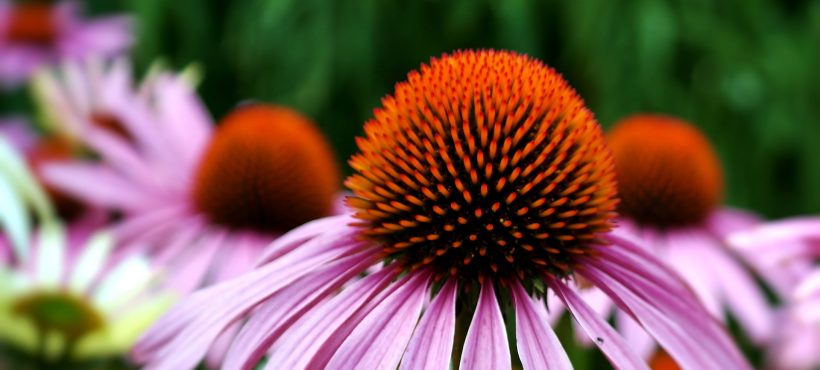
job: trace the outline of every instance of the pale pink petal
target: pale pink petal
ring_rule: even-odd
[[[201,238],[198,243],[192,244],[188,247],[186,253],[184,253],[177,259],[179,263],[174,263],[171,269],[168,270],[169,275],[167,279],[168,288],[176,292],[181,296],[185,296],[199,287],[206,279],[210,268],[214,261],[214,257],[222,245],[225,237],[224,233],[218,233],[209,236],[208,238]]]
[[[351,229],[347,225],[353,222],[353,218],[348,215],[341,215],[322,218],[308,222],[288,232],[277,239],[263,251],[262,255],[259,259],[258,266],[274,260],[291,251],[302,243],[309,239],[319,237],[324,235],[323,239],[331,241],[334,240],[344,239],[351,234]],[[346,236],[341,238],[338,236]]]
[[[720,299],[720,283],[709,263],[712,253],[709,246],[704,245],[715,243],[709,237],[701,233],[695,234],[688,232],[670,233],[667,242],[664,259],[684,280],[693,289],[697,296],[711,314],[716,318],[723,319],[723,312]]]
[[[729,243],[740,248],[757,248],[790,241],[811,239],[820,240],[820,217],[802,217],[767,223],[753,229],[732,234],[729,238]]]
[[[206,109],[194,93],[193,88],[177,76],[159,76],[156,82],[156,95],[157,113],[164,124],[161,129],[169,140],[174,144],[174,148],[180,152],[177,153],[191,163],[197,161],[203,149],[211,136],[212,128],[212,121]]]
[[[706,221],[706,225],[709,230],[722,238],[726,238],[732,233],[748,230],[761,224],[763,220],[758,216],[749,212],[737,209],[726,207],[721,207],[713,212]]]
[[[482,285],[476,309],[466,337],[459,368],[466,369],[484,370],[507,369],[511,367],[511,360],[506,330],[494,290],[493,282],[488,279]]]
[[[362,273],[371,262],[372,252],[358,254],[330,264],[319,270],[304,277],[278,292],[270,297],[256,309],[236,337],[225,360],[223,368],[246,369],[253,369],[275,340],[305,313],[317,305],[317,303],[338,291],[344,283]],[[358,263],[352,264],[348,261],[355,261],[361,259]]]
[[[133,43],[132,18],[125,16],[111,16],[103,18],[99,18],[74,27],[60,42],[58,46],[62,55],[73,58],[78,58],[91,55],[112,56],[123,52]]]
[[[420,316],[425,298],[429,279],[428,274],[418,274],[399,285],[396,290],[369,313],[359,324],[337,350],[326,367],[332,369],[394,369],[398,366]]]
[[[618,311],[615,315],[615,322],[619,332],[634,351],[642,358],[647,360],[657,351],[657,345],[654,339],[647,333],[645,329],[627,314],[622,311]]]
[[[615,245],[596,248],[598,255],[588,259],[578,268],[580,273],[608,293],[618,306],[643,325],[683,368],[700,369],[749,369],[748,365],[721,325],[710,317],[676,275],[650,254],[614,233],[605,236]]]
[[[727,254],[727,250],[721,245],[715,245],[710,257],[709,263],[717,282],[720,284],[725,303],[733,315],[739,322],[744,330],[755,343],[761,344],[767,341],[772,334],[773,326],[773,312],[761,288],[750,273],[741,266],[738,261],[734,260]]]
[[[593,311],[573,290],[562,283],[557,281],[552,281],[549,285],[563,301],[567,305],[568,309],[584,331],[591,337],[595,339],[595,343],[614,366],[621,370],[639,369],[648,370],[648,366],[643,362],[611,326]]]
[[[511,292],[515,307],[517,348],[524,370],[530,370],[573,369],[566,352],[552,329],[548,326],[546,310],[542,303],[533,301],[524,289],[517,281],[511,284]]]
[[[66,193],[99,207],[119,209],[130,211],[135,210],[148,209],[159,206],[164,200],[151,194],[147,194],[141,189],[136,188],[134,184],[113,173],[106,168],[94,165],[74,163],[72,164],[49,164],[42,167],[42,175],[48,183]]]
[[[242,322],[234,322],[216,338],[206,354],[204,361],[205,366],[210,369],[218,369],[224,361],[228,351],[232,344],[242,325]]]
[[[305,369],[312,360],[323,364],[330,360],[332,352],[323,355],[317,355],[330,338],[338,333],[347,324],[351,329],[341,336],[346,337],[364,315],[362,311],[371,312],[361,308],[369,304],[377,304],[382,301],[387,294],[379,299],[377,297],[391,282],[395,277],[396,273],[395,269],[386,268],[354,282],[337,295],[319,305],[313,310],[302,316],[289,330],[282,334],[275,346],[275,350],[270,353],[266,370],[287,369]],[[343,340],[331,347],[335,350]],[[236,352],[243,349],[236,346]],[[235,356],[241,360],[243,356]],[[361,317],[356,318],[359,313]]]
[[[615,308],[613,302],[606,293],[594,287],[584,288],[579,288],[576,284],[576,289],[586,304],[590,306],[595,311],[598,316],[605,318],[609,317]],[[581,344],[589,346],[593,345],[593,339],[578,327],[578,322],[573,322],[574,329],[573,331],[578,340]]]
[[[117,238],[121,243],[126,244],[137,240],[146,239],[146,232],[159,228],[167,230],[175,227],[180,219],[185,219],[188,214],[187,205],[175,204],[171,204],[158,207],[149,212],[142,212],[128,218],[113,227],[113,231]]]
[[[141,154],[134,150],[130,143],[106,130],[94,129],[89,129],[85,134],[84,138],[88,147],[92,149],[97,153],[102,156],[108,165],[122,175],[128,178],[129,181],[138,185],[146,192],[151,191],[158,194],[163,190],[157,186],[156,175],[152,168],[145,162]]]
[[[342,248],[337,249],[304,258],[298,253],[288,254],[277,260],[225,283],[216,285],[191,296],[191,301],[196,302],[201,300],[195,296],[209,296],[219,293],[207,308],[197,307],[197,311],[181,313],[183,320],[187,322],[182,327],[175,323],[168,323],[176,328],[183,327],[181,332],[177,333],[161,326],[166,321],[161,319],[146,335],[143,344],[137,346],[135,356],[151,360],[148,368],[168,369],[191,368],[202,359],[210,346],[219,334],[232,323],[281,290],[289,286],[299,279],[319,269],[349,251]],[[353,266],[364,264],[359,271],[365,271],[370,259],[357,255],[332,263],[333,268],[346,271]],[[167,315],[174,318],[181,315],[173,310]],[[184,304],[178,309],[185,310],[191,307]],[[151,349],[161,347],[156,353]],[[183,319],[191,315],[196,315],[191,318]]]
[[[452,363],[451,359],[455,332],[455,308],[457,284],[454,280],[446,282],[425,313],[414,334],[403,357],[400,368],[402,370],[424,369],[437,370],[448,370]]]

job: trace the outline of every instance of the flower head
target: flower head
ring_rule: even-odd
[[[565,283],[577,273],[604,290],[661,342],[675,359],[688,369],[749,368],[720,327],[706,313],[683,284],[669,270],[629,240],[608,229],[616,201],[610,155],[597,124],[578,96],[557,73],[530,57],[503,51],[464,51],[436,58],[399,84],[365,128],[366,137],[358,141],[361,152],[350,161],[356,173],[347,182],[356,195],[348,200],[355,213],[316,220],[285,234],[267,249],[257,269],[193,294],[157,323],[135,349],[134,357],[157,369],[193,368],[223,330],[234,325],[242,325],[225,358],[224,368],[251,369],[267,354],[267,368],[386,369],[449,369],[457,352],[461,369],[499,369],[513,366],[502,307],[510,307],[515,314],[516,347],[524,369],[571,369],[571,364],[547,321],[544,296],[548,290],[568,305],[578,321],[615,365],[625,369],[646,369],[646,365],[601,318]],[[470,325],[456,325],[457,314]],[[463,346],[455,341],[457,330]]]
[[[123,52],[131,43],[131,27],[129,18],[120,16],[103,18],[91,21],[83,20],[78,13],[77,4],[70,0],[53,3],[35,1],[31,2],[11,2],[7,0],[0,0],[0,85],[7,87],[14,87],[27,79],[31,73],[44,64],[55,63],[62,59],[75,59],[94,55],[109,56]]]
[[[383,99],[383,108],[375,110],[375,118],[365,124],[366,137],[357,141],[361,152],[349,160],[356,173],[345,182],[357,195],[349,200],[365,236],[382,245],[384,256],[411,270],[430,265],[439,275],[449,275],[467,282],[486,277],[518,277],[526,281],[546,275],[564,277],[570,273],[578,256],[586,255],[599,234],[610,230],[617,202],[612,161],[597,123],[572,89],[553,71],[536,62],[514,54],[464,52],[439,61],[410,74],[407,82],[397,84],[395,95]]]
[[[673,117],[654,115],[636,115],[620,121],[606,137],[614,155],[620,198],[619,213],[639,223],[661,228],[688,226],[701,223],[713,212],[720,202],[722,190],[722,172],[718,159],[707,138],[692,125]]]
[[[251,104],[238,108],[222,120],[206,149],[195,173],[192,193],[194,205],[214,223],[241,229],[245,228],[267,232],[283,232],[311,220],[322,217],[331,213],[339,182],[339,171],[331,149],[319,130],[304,116],[288,108],[258,104]]]
[[[5,227],[0,237],[0,341],[26,350],[34,356],[49,360],[112,356],[121,354],[128,350],[138,336],[169,304],[169,300],[151,289],[155,272],[144,258],[136,255],[124,255],[114,260],[110,255],[115,243],[109,232],[99,230],[86,238],[69,237],[65,227],[57,221],[44,193],[27,170],[23,159],[4,141],[0,139],[0,188],[5,202],[2,213]],[[36,223],[36,232],[29,222],[32,218],[21,206],[27,200],[31,202]],[[7,192],[9,183],[26,185],[15,192]]]
[[[138,249],[153,257],[156,263],[168,269],[168,281],[174,289],[183,294],[203,285],[226,279],[250,268],[265,246],[284,232],[311,219],[335,213],[340,173],[330,146],[310,120],[288,108],[256,103],[239,106],[222,120],[216,128],[185,75],[156,72],[137,88],[132,88],[122,63],[114,62],[110,69],[65,67],[64,79],[51,75],[38,81],[45,97],[60,96],[49,92],[83,90],[77,81],[96,81],[101,83],[85,101],[98,103],[66,109],[60,117],[77,117],[69,130],[79,146],[88,148],[99,156],[95,159],[78,159],[45,165],[43,174],[48,184],[94,208],[113,211],[125,216],[116,224],[115,231],[124,249]],[[117,125],[102,125],[101,115]],[[43,99],[43,101],[72,101],[68,99]]]

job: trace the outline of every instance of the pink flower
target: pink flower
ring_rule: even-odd
[[[124,16],[112,16],[90,21],[82,19],[74,1],[62,1],[54,5],[43,2],[26,2],[18,4],[5,0],[0,0],[0,86],[15,87],[24,81],[39,67],[65,59],[73,59],[95,55],[100,56],[111,56],[124,52],[132,43],[132,33],[131,20]]]
[[[159,264],[168,267],[169,281],[177,291],[184,293],[206,284],[233,276],[250,268],[265,246],[283,232],[304,222],[333,213],[339,181],[337,165],[328,144],[309,120],[286,108],[254,104],[238,107],[214,130],[210,117],[190,86],[178,77],[167,74],[154,75],[137,93],[131,90],[122,64],[114,63],[109,70],[73,68],[64,70],[65,80],[51,76],[40,85],[54,116],[64,120],[74,137],[101,157],[100,161],[80,161],[55,163],[44,168],[44,176],[53,187],[91,205],[121,213],[123,217],[116,227],[117,237],[133,249],[145,250]]]
[[[513,325],[502,312],[515,313],[515,347],[524,369],[571,369],[568,357],[547,321],[547,291],[559,298],[602,352],[620,369],[647,369],[646,363],[565,281],[581,275],[600,288],[645,329],[686,369],[749,369],[748,365],[723,331],[676,275],[620,231],[610,231],[617,199],[611,155],[598,125],[579,97],[559,75],[536,60],[506,51],[466,51],[442,56],[408,75],[365,126],[365,136],[357,140],[360,152],[349,161],[355,172],[346,182],[356,195],[347,201],[354,214],[318,219],[282,236],[267,249],[258,268],[191,295],[156,324],[136,347],[133,355],[150,369],[186,369],[195,367],[222,331],[234,325],[242,326],[226,354],[224,369],[252,369],[266,355],[266,369],[449,369],[457,361],[462,369],[508,369],[513,366],[507,327]]]
[[[624,232],[639,237],[652,253],[674,269],[694,291],[700,300],[715,318],[725,320],[730,313],[755,343],[763,344],[770,340],[773,328],[773,312],[762,289],[745,265],[752,264],[754,257],[728,247],[727,238],[731,232],[750,228],[760,223],[757,217],[748,213],[719,205],[722,188],[722,174],[718,160],[707,139],[693,126],[676,118],[654,115],[637,115],[625,119],[615,125],[607,138],[613,150],[619,190],[622,202],[619,206],[621,217],[618,222]],[[615,319],[618,328],[646,359],[657,350],[656,343],[624,312],[616,312]],[[603,315],[608,316],[616,306],[599,291],[591,290],[580,293]]]

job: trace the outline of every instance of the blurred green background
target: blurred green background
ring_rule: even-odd
[[[605,128],[632,112],[661,112],[679,116],[698,124],[712,139],[721,156],[727,175],[726,202],[776,217],[806,213],[820,213],[820,27],[820,1],[709,0],[561,1],[499,0],[414,1],[250,0],[234,1],[214,0],[91,0],[92,12],[131,11],[138,17],[138,43],[134,51],[138,69],[144,70],[159,57],[178,69],[197,62],[205,72],[200,92],[217,120],[240,101],[251,99],[291,105],[314,119],[330,137],[342,162],[355,150],[353,139],[383,95],[391,93],[394,84],[431,57],[460,48],[499,48],[520,51],[543,60],[561,72],[582,95]]]

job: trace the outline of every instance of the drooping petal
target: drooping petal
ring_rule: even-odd
[[[548,326],[547,314],[543,304],[538,304],[531,299],[519,283],[515,282],[510,285],[515,308],[517,348],[524,370],[534,370],[573,369],[568,356],[553,330]]]
[[[239,332],[229,350],[222,368],[231,369],[253,369],[266,353],[274,341],[306,312],[313,308],[322,300],[333,294],[341,288],[343,284],[364,271],[369,263],[372,253],[366,252],[352,256],[360,260],[352,264],[343,260],[338,263],[331,264],[304,277],[271,296],[255,310]],[[348,260],[355,261],[348,256]]]
[[[305,368],[312,361],[326,363],[330,358],[332,353],[322,356],[317,356],[324,344],[344,326],[349,322],[354,327],[360,320],[354,318],[366,304],[382,302],[378,295],[382,292],[388,290],[388,285],[395,277],[396,269],[382,269],[374,273],[354,282],[340,293],[306,314],[287,331],[282,335],[282,339],[293,338],[295,340],[282,340],[276,343],[276,350],[270,353],[266,369],[274,370],[279,368],[296,369]],[[338,347],[337,343],[333,348]]]
[[[618,311],[615,315],[615,324],[624,339],[639,356],[644,359],[648,359],[654,354],[657,349],[657,344],[653,338],[648,334],[644,328],[626,313],[622,311]]]
[[[488,279],[482,285],[476,310],[466,337],[459,368],[466,369],[485,370],[506,369],[511,367],[511,359],[506,331],[501,312],[494,291],[493,282]]]
[[[668,235],[664,260],[686,281],[709,312],[716,318],[723,318],[721,302],[719,298],[720,288],[718,279],[710,265],[702,262],[711,260],[712,251],[704,245],[714,243],[708,236],[699,233],[695,234],[688,231]]]
[[[764,295],[751,273],[747,271],[735,260],[730,257],[723,245],[718,245],[712,252],[709,264],[712,268],[719,284],[726,304],[735,318],[739,321],[744,330],[755,343],[762,344],[768,340],[772,334],[773,326],[773,312]]]
[[[601,350],[613,365],[622,370],[637,369],[648,370],[648,367],[616,332],[609,324],[600,317],[570,288],[560,282],[554,281],[549,285],[564,302],[583,330],[591,337],[595,339],[594,342]]]
[[[402,284],[388,297],[377,306],[364,318],[337,350],[326,367],[330,369],[395,369],[398,365],[420,316],[427,289],[429,278],[426,274],[419,274],[425,276],[415,276],[408,279]]]
[[[600,247],[596,249],[598,256],[586,259],[579,267],[578,271],[600,288],[608,293],[618,306],[643,325],[681,366],[688,369],[749,369],[749,366],[720,324],[710,317],[685,285],[676,275],[653,256],[616,233],[610,233],[605,237],[616,246]]]
[[[146,335],[145,343],[136,347],[136,355],[153,359],[149,367],[159,369],[175,369],[192,367],[202,359],[212,343],[225,328],[280,290],[289,286],[296,281],[345,254],[346,249],[337,249],[307,258],[289,258],[290,254],[228,282],[216,285],[192,296],[200,295],[211,299],[203,301],[199,299],[190,299],[189,304],[208,304],[207,310],[200,307],[191,312],[182,312],[182,324],[169,323],[176,328],[185,327],[180,333],[160,327],[162,323],[172,319],[161,320]],[[357,254],[334,263],[334,267],[346,271],[353,264],[369,263],[368,259],[363,259]],[[166,342],[157,353],[150,350]],[[172,311],[168,316],[174,317],[179,316]],[[181,306],[180,310],[187,309],[191,306]]]
[[[400,366],[401,370],[423,369],[438,370],[446,370],[450,368],[452,361],[452,350],[455,332],[455,306],[457,287],[457,282],[449,280],[442,288],[425,313],[414,334],[409,344]]]
[[[163,206],[164,197],[160,195],[147,193],[128,180],[112,172],[108,169],[100,166],[76,163],[70,164],[50,164],[42,166],[42,174],[46,181],[66,193],[74,196],[86,202],[105,208],[116,208],[128,211],[148,209]]]
[[[749,230],[733,233],[728,239],[729,243],[740,248],[752,249],[775,245],[789,241],[798,240],[813,239],[820,240],[820,217],[802,217],[767,223]]]

